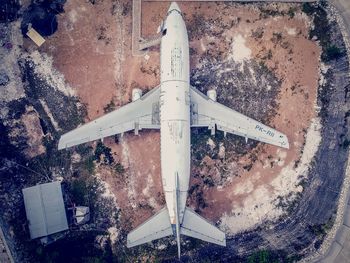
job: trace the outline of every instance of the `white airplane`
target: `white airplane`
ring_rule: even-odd
[[[163,35],[161,40],[160,57],[161,78],[160,85],[143,96],[140,89],[133,89],[132,94],[132,102],[110,113],[65,134],[60,139],[58,148],[61,149],[133,130],[137,134],[142,129],[160,129],[161,139],[161,169],[162,183],[167,206],[127,235],[127,246],[131,247],[174,234],[178,245],[178,254],[180,258],[180,235],[185,235],[223,246],[227,245],[225,233],[220,230],[186,206],[190,175],[190,127],[209,127],[213,136],[216,129],[245,137],[285,148],[289,148],[288,138],[282,133],[216,102],[216,90],[209,90],[206,96],[190,85],[188,36],[182,14],[177,4],[173,2],[170,6],[162,30]]]

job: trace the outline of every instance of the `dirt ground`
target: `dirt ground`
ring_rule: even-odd
[[[290,4],[268,5],[259,8],[253,5],[246,5],[215,3],[180,3],[189,32],[192,68],[200,67],[202,55],[221,52],[219,58],[226,60],[232,59],[239,63],[248,63],[252,60],[262,63],[276,75],[281,82],[277,114],[268,124],[285,133],[289,137],[290,149],[286,150],[272,146],[260,144],[254,150],[256,159],[249,171],[243,169],[238,176],[232,176],[219,187],[205,188],[204,196],[207,206],[200,213],[215,223],[224,216],[246,222],[241,225],[224,224],[232,234],[241,231],[267,219],[274,218],[281,214],[272,202],[279,196],[287,195],[292,191],[300,191],[295,180],[284,189],[277,185],[279,179],[283,178],[283,169],[292,169],[298,165],[305,141],[305,134],[316,114],[315,105],[319,75],[319,64],[320,50],[317,43],[308,39],[309,19],[301,13],[299,6]],[[65,4],[65,13],[58,17],[58,31],[40,49],[53,57],[54,65],[65,77],[68,83],[87,106],[88,120],[92,120],[104,114],[104,108],[113,101],[116,107],[129,103],[132,89],[136,87],[147,90],[159,84],[159,48],[152,48],[146,57],[131,57],[131,1],[118,2],[96,1],[95,5],[87,1],[71,0]],[[97,174],[108,183],[116,197],[118,207],[122,209],[121,221],[130,229],[141,223],[164,205],[160,172],[159,131],[142,131],[138,137],[127,133],[116,144],[113,137],[107,139],[103,142],[111,148],[115,159],[126,168],[125,173],[121,176],[111,169],[104,167],[97,168]],[[168,3],[147,3],[142,5],[142,31],[143,37],[154,35],[168,8]],[[245,166],[251,154],[239,158],[238,165]],[[209,26],[198,33],[198,23]],[[202,182],[197,178],[192,178],[191,185]],[[206,158],[207,163],[215,163]],[[196,207],[191,199],[190,205]],[[25,45],[32,45],[28,40]]]

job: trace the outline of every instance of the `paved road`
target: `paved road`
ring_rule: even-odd
[[[7,245],[6,240],[2,231],[1,226],[0,229],[0,262],[3,263],[12,263],[14,262],[11,255],[10,251]]]
[[[325,253],[324,258],[316,262],[325,263],[349,263],[350,261],[350,205],[348,202],[346,207],[344,217],[344,221],[340,228],[338,230],[334,240],[326,254]]]
[[[344,23],[348,31],[348,36],[350,36],[350,1],[348,0],[332,0],[328,1],[331,2],[337,9],[339,13],[342,17],[344,21]]]

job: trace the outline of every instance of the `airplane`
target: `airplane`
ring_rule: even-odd
[[[161,238],[172,235],[176,236],[178,258],[181,254],[180,235],[188,236],[226,247],[226,238],[225,233],[203,218],[186,205],[190,176],[190,146],[191,127],[207,127],[213,136],[217,130],[242,136],[247,140],[251,139],[289,149],[288,138],[282,133],[255,120],[241,114],[221,104],[216,101],[217,94],[215,90],[209,90],[206,95],[190,85],[189,46],[186,26],[180,8],[176,3],[172,2],[169,8],[161,30],[162,34],[160,50],[160,85],[142,96],[142,91],[138,89],[132,89],[132,102],[118,109],[65,134],[59,139],[58,150],[117,134],[121,134],[133,130],[136,135],[143,129],[160,129],[160,143],[162,184],[165,196],[166,206],[153,216],[128,234],[127,239],[127,247],[134,247]]]

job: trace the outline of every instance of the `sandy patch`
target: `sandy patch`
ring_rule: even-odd
[[[301,192],[303,188],[300,183],[308,174],[309,165],[315,155],[319,145],[321,138],[320,130],[321,126],[318,118],[313,119],[306,135],[305,145],[300,160],[296,163],[291,162],[283,168],[279,174],[269,183],[262,187],[255,187],[249,178],[245,181],[234,186],[234,195],[240,195],[248,193],[249,197],[245,198],[241,206],[234,207],[231,213],[225,213],[221,219],[221,224],[222,228],[226,229],[232,234],[245,230],[265,221],[274,219],[286,213],[279,205],[276,197],[280,198],[285,197],[284,202],[290,202],[295,198],[297,193]],[[276,154],[281,158],[285,158],[287,151],[278,149]]]
[[[66,83],[64,75],[53,67],[53,58],[44,53],[40,53],[38,50],[32,52],[29,56],[30,60],[35,64],[34,70],[35,74],[36,74],[47,82],[49,86],[61,92],[67,96],[71,96],[75,95],[74,90]]]
[[[47,104],[44,100],[40,99],[39,98],[40,103],[42,106],[45,112],[48,116],[50,120],[56,131],[57,131],[61,130],[57,122],[54,118]]]
[[[295,28],[291,28],[285,27],[285,31],[286,30],[288,35],[292,36],[296,36],[297,33]]]
[[[266,202],[267,198],[271,200],[271,193],[267,186],[262,186],[257,187],[254,192],[250,193],[244,200],[242,206],[234,207],[231,214],[224,214],[221,218],[221,228],[226,230],[226,232],[232,235],[246,229],[248,229],[257,224],[256,222],[260,223],[271,218],[271,212],[274,216],[278,216],[281,211],[279,211],[275,208],[275,204],[270,202]]]
[[[231,52],[230,52],[228,57],[229,59],[233,59],[236,62],[242,62],[251,58],[252,51],[246,45],[246,39],[240,34],[233,36],[233,40],[231,46]]]
[[[112,244],[115,244],[118,238],[119,234],[119,232],[117,228],[115,227],[111,227],[106,231],[108,231],[110,239]]]
[[[21,50],[19,46],[23,44],[23,38],[20,29],[20,22],[18,21],[8,25],[9,29],[4,23],[1,27],[0,25],[0,30],[15,32],[16,33],[11,34],[8,40],[9,42],[14,44],[11,49],[6,48],[5,43],[6,39],[0,39],[0,56],[1,58],[0,69],[8,74],[9,82],[6,86],[1,86],[0,99],[1,102],[8,102],[19,99],[25,96],[25,93],[22,85],[21,85],[21,73],[18,64],[18,59],[21,55]],[[6,109],[2,106],[0,112],[2,117],[6,116],[7,112],[2,112]]]
[[[21,117],[21,122],[22,122],[24,126],[24,130],[26,131],[27,139],[27,143],[28,147],[24,150],[25,155],[30,158],[37,156],[46,152],[45,148],[42,144],[42,140],[44,136],[40,123],[39,116],[32,106],[28,106],[30,107],[26,107],[26,111]]]

